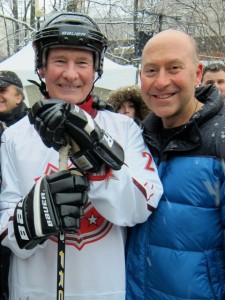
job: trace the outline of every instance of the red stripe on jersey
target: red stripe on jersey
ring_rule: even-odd
[[[8,229],[7,229],[3,232],[2,233],[0,237],[0,241],[2,242],[2,241],[8,234]]]
[[[154,212],[155,208],[148,204],[147,203],[147,207],[149,211]]]
[[[144,189],[143,185],[140,184],[136,179],[132,178],[132,180],[133,182],[142,193],[145,197],[147,200],[147,194],[145,188]]]
[[[105,168],[105,172],[104,174],[94,175],[88,174],[87,177],[89,180],[94,181],[98,181],[109,180],[111,176],[112,178],[113,176],[112,171],[113,170],[107,167]]]

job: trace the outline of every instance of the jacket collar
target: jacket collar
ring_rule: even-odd
[[[26,105],[23,101],[21,101],[18,106],[15,107],[11,112],[6,114],[4,113],[0,113],[0,121],[5,122],[6,126],[8,127],[12,125],[22,118],[27,114],[29,110]]]

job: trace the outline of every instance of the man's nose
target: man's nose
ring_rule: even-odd
[[[170,77],[168,73],[164,70],[160,70],[158,73],[158,74],[155,80],[155,87],[158,89],[162,89],[169,85],[170,83]]]
[[[76,65],[69,64],[71,65],[67,65],[67,67],[65,69],[63,73],[63,77],[70,81],[72,81],[76,79],[79,75],[78,74],[78,67],[77,69]]]

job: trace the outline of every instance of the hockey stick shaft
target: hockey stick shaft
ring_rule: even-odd
[[[66,236],[64,231],[63,231],[58,234],[58,249],[57,270],[57,300],[64,300],[65,280],[65,252],[66,244],[65,246],[66,240]],[[69,143],[67,146],[63,147],[59,150],[59,170],[67,170],[68,168],[68,155],[70,147]]]

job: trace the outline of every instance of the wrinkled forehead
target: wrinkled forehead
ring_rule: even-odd
[[[80,56],[93,56],[94,51],[92,51],[88,48],[82,47],[73,47],[63,46],[59,45],[61,46],[53,46],[48,48],[49,50],[49,52],[54,53],[58,55],[65,53],[69,53],[76,54]]]
[[[73,58],[81,59],[85,59],[92,60],[93,63],[95,59],[95,57],[94,52],[87,48],[79,47],[58,46],[54,46],[43,50],[43,65],[45,66],[48,61],[49,57],[63,57],[68,55],[68,54],[72,55]]]

